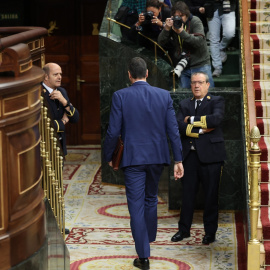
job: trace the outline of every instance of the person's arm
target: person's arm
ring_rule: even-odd
[[[194,14],[198,12],[199,12],[199,10],[200,6],[195,6],[191,0],[185,0],[184,2],[186,3],[191,13]]]
[[[211,109],[212,113],[207,115],[201,116],[195,116],[194,119],[193,125],[198,128],[198,127],[203,129],[204,133],[208,132],[212,130],[220,125],[224,117],[225,107],[225,101],[223,97],[219,96],[213,97],[214,96],[210,96],[208,97],[213,100],[207,102],[211,102],[212,103],[208,105],[213,107]]]
[[[181,136],[186,137],[186,136],[188,137],[199,138],[200,128],[194,127],[194,125],[190,123],[189,119],[191,114],[189,110],[189,106],[180,101],[179,106],[179,108],[177,114],[177,121],[179,129]]]
[[[184,30],[179,33],[179,36],[183,39],[186,44],[191,46],[195,48],[199,48],[201,46],[202,42],[205,37],[204,34],[204,30],[203,25],[200,19],[196,17],[193,17],[192,20],[192,27],[189,33]]]
[[[173,24],[173,20],[172,22],[171,18],[167,18],[165,21],[165,25],[163,29],[160,33],[158,37],[158,44],[162,46],[167,46],[165,45],[169,42],[171,35],[171,29]]]
[[[121,99],[118,93],[116,92],[115,91],[112,97],[112,102],[111,107],[109,124],[106,135],[103,147],[104,156],[105,160],[109,163],[110,166],[112,160],[112,156],[114,151],[117,144],[118,138],[120,134],[121,136],[122,116],[122,108]]]
[[[182,162],[183,157],[182,154],[182,146],[179,132],[178,125],[176,119],[175,111],[173,107],[173,102],[169,94],[168,95],[168,107],[166,123],[167,123],[167,133],[171,143],[171,147],[172,149],[175,162],[174,167],[174,176],[175,180],[182,178],[184,174],[184,170]]]

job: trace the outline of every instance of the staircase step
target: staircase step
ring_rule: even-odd
[[[264,9],[257,9],[255,10],[249,10],[250,20],[250,22],[262,23],[263,21],[266,25],[268,23],[269,19],[269,13]],[[250,32],[253,33],[255,32]]]
[[[261,201],[261,205],[268,205],[269,203],[269,194],[270,184],[268,183],[261,183],[260,186]]]
[[[248,7],[251,9],[269,9],[270,7],[270,2],[266,0],[248,0]]]
[[[252,51],[252,54],[253,64],[270,64],[270,50],[256,50]]]
[[[213,80],[214,78],[215,87],[240,87],[240,78],[241,78],[239,74],[233,75],[223,75],[223,74],[219,77],[214,77]]]
[[[231,74],[239,74],[240,72],[239,65],[240,67],[240,51],[238,50],[235,50],[231,51],[226,51],[227,55],[227,60],[224,64],[223,62],[223,69],[222,74],[226,75]]]
[[[269,207],[267,206],[261,206],[261,218],[263,233],[263,239],[270,239],[270,230],[269,213]],[[270,245],[268,249],[270,252]],[[270,261],[270,256],[269,258],[269,263]]]
[[[269,176],[270,168],[270,164],[266,162],[267,163],[261,163],[261,170],[260,177],[259,181],[264,182],[269,182]]]
[[[250,32],[251,34],[260,33],[270,33],[270,23],[268,22],[251,22],[250,25]]]
[[[257,120],[257,126],[259,129],[261,135],[262,133],[265,137],[265,135],[270,135],[270,119],[260,118],[258,119]]]
[[[270,116],[270,101],[263,100],[261,101],[255,101],[256,109],[256,115],[257,117],[261,117],[266,118]]]
[[[264,81],[255,81],[253,84],[255,92],[255,100],[270,100],[270,82]]]
[[[254,80],[269,80],[270,78],[270,64],[259,64],[261,65],[254,64],[253,67]]]
[[[270,45],[269,41],[270,39],[270,35],[268,34],[251,34],[250,37],[251,49],[270,49]]]
[[[258,144],[259,144],[260,150],[261,148],[261,154],[260,159],[261,163],[263,161],[267,162],[269,161],[268,158],[268,148],[270,144],[270,140],[269,140],[270,138],[268,137],[266,137],[262,136]]]

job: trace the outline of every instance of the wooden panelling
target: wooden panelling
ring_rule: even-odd
[[[28,110],[28,95],[27,93],[25,94],[16,96],[3,99],[3,115],[5,116],[18,113],[23,111]],[[16,108],[15,110],[13,109]]]
[[[43,72],[39,67],[34,67],[14,80],[13,76],[0,77],[0,101],[2,101],[2,107],[3,113],[0,119],[0,201],[0,269],[7,269],[16,265],[32,255],[41,248],[45,240],[45,208],[43,200],[44,195],[40,181],[41,177],[39,119],[40,121],[40,103],[39,99],[40,83],[43,79]]]

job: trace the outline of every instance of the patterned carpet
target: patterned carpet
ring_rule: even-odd
[[[90,145],[92,146],[69,147],[64,169],[65,200],[66,212],[66,226],[72,232],[65,238],[70,254],[70,270],[81,269],[101,270],[105,269],[114,270],[125,270],[138,269],[132,266],[133,259],[137,257],[129,225],[129,215],[127,207],[124,187],[120,186],[101,183],[100,158],[101,151],[100,146]],[[219,227],[217,234],[217,241],[207,246],[201,244],[203,235],[202,212],[195,212],[194,223],[191,230],[191,237],[178,243],[170,242],[171,237],[177,230],[177,224],[179,216],[179,211],[167,211],[167,204],[160,199],[158,206],[158,225],[157,240],[151,246],[150,268],[156,270],[161,269],[174,270],[178,269],[187,270],[243,269],[241,259],[243,234],[241,228],[241,218],[235,212],[220,212]]]

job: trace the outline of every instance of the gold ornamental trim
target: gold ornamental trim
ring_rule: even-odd
[[[20,73],[26,72],[27,71],[31,69],[32,67],[32,60],[29,61],[20,65]]]
[[[38,180],[30,186],[27,188],[23,190],[21,188],[21,179],[20,170],[21,166],[20,161],[20,155],[21,155],[37,147],[39,144],[41,140],[41,137],[39,137],[39,138],[35,144],[28,148],[23,151],[19,152],[18,155],[17,159],[18,169],[18,183],[19,193],[20,195],[25,193],[31,189],[35,186],[41,181],[42,177],[42,172],[40,175]]]
[[[193,125],[189,124],[188,125],[186,131],[186,136],[195,138],[199,138],[199,134],[197,133],[193,133],[191,132],[193,128]]]
[[[201,116],[201,117],[200,121],[196,121],[193,123],[194,127],[208,128],[207,127],[206,116]]]

